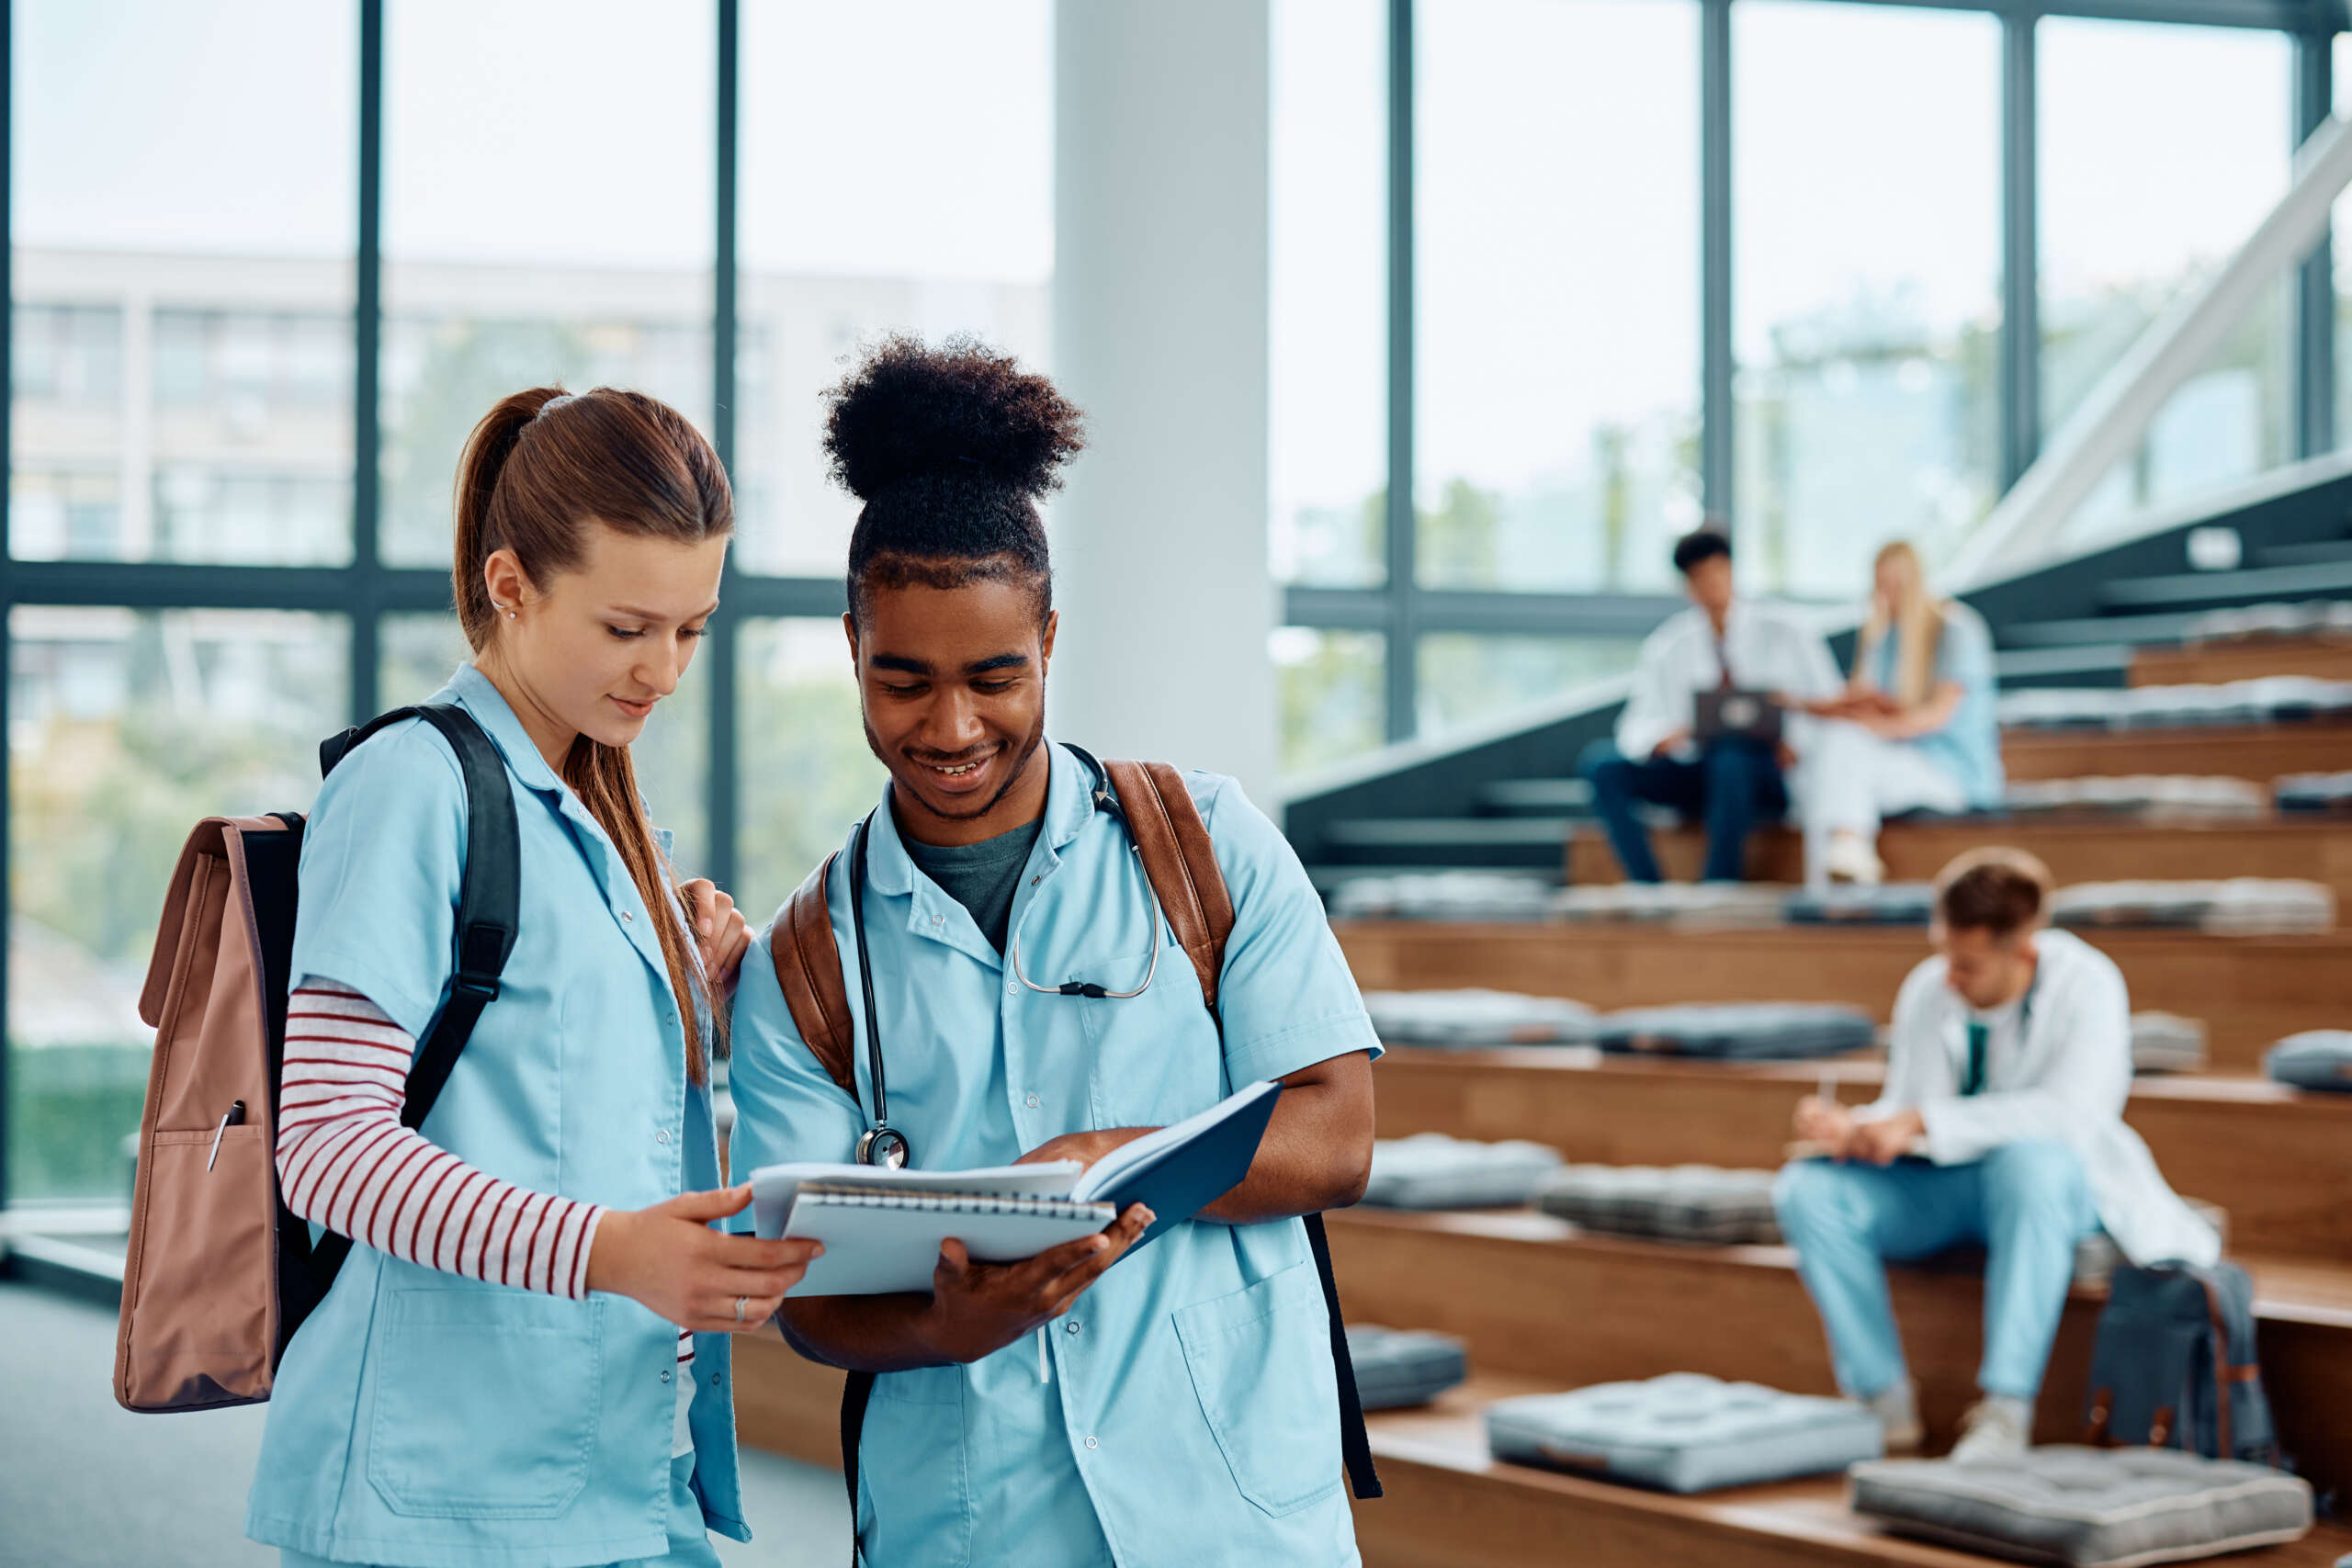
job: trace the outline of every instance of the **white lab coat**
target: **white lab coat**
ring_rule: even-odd
[[[1614,737],[1621,754],[1634,761],[1647,761],[1660,741],[1676,731],[1693,728],[1696,694],[1719,687],[1724,664],[1706,613],[1694,605],[1668,618],[1645,638]],[[1728,613],[1724,641],[1735,680],[1743,689],[1781,692],[1799,698],[1825,698],[1838,694],[1843,683],[1822,636],[1796,612],[1781,606],[1736,598]],[[1786,731],[1792,749],[1802,751],[1803,715],[1792,715]]]
[[[1926,1156],[1939,1164],[1967,1164],[2012,1141],[2046,1140],[2068,1145],[2082,1161],[2100,1224],[2128,1259],[2140,1266],[2170,1258],[2207,1264],[2220,1258],[2220,1237],[2168,1187],[2141,1137],[2121,1120],[2132,1082],[2129,1000],[2125,981],[2113,961],[2072,933],[2047,930],[2038,934],[2039,969],[2020,1041],[2018,1004],[1979,1015],[1946,984],[1943,957],[1929,957],[1910,974],[1897,997],[1885,1090],[1878,1101],[1856,1113],[1866,1120],[1916,1107],[1926,1126]],[[1967,1024],[1973,1017],[1988,1024],[1984,1089],[1973,1097],[1959,1094],[1967,1059]]]

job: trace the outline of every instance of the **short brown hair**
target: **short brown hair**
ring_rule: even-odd
[[[2001,941],[2040,925],[2053,881],[2044,863],[2031,854],[2013,848],[1993,847],[1967,852],[1948,864],[1939,875],[1936,908],[1939,920],[1948,929],[1984,930]]]

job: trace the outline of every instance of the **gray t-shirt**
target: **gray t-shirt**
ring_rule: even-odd
[[[948,895],[965,907],[982,933],[1001,954],[1005,948],[1011,909],[1023,869],[1042,827],[1043,817],[1002,834],[968,845],[928,846],[902,834],[902,841],[912,862]]]

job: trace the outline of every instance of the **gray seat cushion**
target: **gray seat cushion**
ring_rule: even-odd
[[[1351,1324],[1346,1329],[1349,1350],[1363,1409],[1383,1410],[1423,1404],[1466,1380],[1468,1370],[1465,1347],[1461,1339],[1433,1333],[1395,1330],[1373,1325]]]
[[[2273,1080],[2303,1089],[2352,1093],[2352,1031],[2313,1031],[2289,1036],[2273,1045],[2265,1055],[2265,1071]]]
[[[2018,1464],[1960,1466],[1946,1461],[1885,1461],[1860,1465],[1852,1472],[1853,1506],[1899,1531],[2018,1561],[2075,1568],[2124,1568],[2192,1559],[2300,1539],[2312,1525],[2312,1494],[2303,1480],[2264,1467],[2162,1450],[2054,1446],[2031,1450]]]
[[[2133,1070],[2138,1073],[2177,1072],[2187,1073],[2201,1071],[2206,1064],[2208,1032],[2204,1021],[2162,1011],[2143,1010],[2131,1015],[2131,1048]]]
[[[1699,1374],[1679,1373],[1641,1382],[1601,1384],[1566,1393],[1505,1399],[1487,1407],[1486,1420],[1490,1450],[1498,1459],[1615,1479],[1685,1493],[1767,1482],[1838,1470],[1883,1452],[1883,1431],[1878,1418],[1850,1401],[1790,1394],[1752,1383],[1726,1382]]]
[[[1590,1230],[1672,1241],[1717,1245],[1770,1244],[1781,1239],[1772,1203],[1773,1172],[1760,1169],[1729,1169],[1699,1164],[1665,1168],[1568,1165],[1549,1179],[1536,1193],[1537,1207]]]
[[[1592,1008],[1570,999],[1488,989],[1470,988],[1419,991],[1370,991],[1363,994],[1363,1003],[1382,1040],[1389,1043],[1454,1047],[1589,1043],[1595,1016]]]
[[[1562,1156],[1554,1148],[1524,1141],[1485,1143],[1426,1133],[1400,1140],[1379,1140],[1374,1144],[1372,1174],[1362,1201],[1370,1205],[1410,1209],[1440,1209],[1525,1206],[1538,1187],[1561,1166]]]
[[[1870,1015],[1856,1008],[1829,1004],[1747,1002],[1628,1009],[1604,1015],[1596,1027],[1596,1042],[1604,1051],[1731,1059],[1784,1059],[1815,1057],[1867,1048],[1875,1043],[1875,1028]]]
[[[2301,879],[2239,877],[2215,880],[2165,880],[2083,883],[2059,888],[2051,900],[2052,920],[2062,926],[2080,928],[2142,927],[2200,930],[2220,935],[2307,934],[2332,931],[2335,919],[2334,894],[2325,885]]]
[[[2274,795],[2277,807],[2283,812],[2325,812],[2352,807],[2352,772],[2331,773],[2312,773],[2284,775],[2274,782]]]

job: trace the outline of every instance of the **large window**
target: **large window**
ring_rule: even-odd
[[[1694,456],[1698,396],[1698,6],[1677,0],[1451,0],[1419,8],[1416,62],[1416,553],[1421,586],[1514,591],[1657,588],[1671,575],[1664,541],[1700,520]]]
[[[1386,577],[1386,34],[1380,9],[1355,0],[1276,0],[1272,42],[1269,513],[1270,563],[1276,581],[1345,588],[1377,587]]]
[[[1036,367],[1046,359],[1053,261],[1050,6],[1046,0],[752,0],[743,11],[742,104],[739,462],[735,472],[744,529],[740,565],[760,571],[826,574],[841,571],[856,503],[829,480],[812,415],[820,392],[841,377],[859,345],[888,332],[970,333]]]
[[[455,458],[470,426],[500,396],[531,385],[620,386],[660,396],[707,427],[711,399],[715,38],[709,8],[687,6],[653,11],[624,0],[403,0],[386,8],[382,404],[383,547],[388,561],[447,566]]]
[[[16,558],[305,564],[349,559],[357,50],[355,7],[292,0],[227,0],[203,6],[19,0],[14,5],[13,419],[8,549]]]
[[[2285,190],[2289,173],[2291,44],[2283,37],[2254,31],[2052,17],[2039,24],[2042,412],[2045,430],[2056,430],[2166,305],[2224,262]],[[2111,475],[2069,528],[2076,538],[2131,511],[2248,476],[2290,456],[2293,425],[2283,276],[2216,360],[2177,391],[2158,414],[2136,456]]]
[[[348,628],[337,617],[286,612],[172,611],[19,605],[9,614],[9,917],[7,1192],[18,1200],[129,1200],[126,1135],[137,1128],[153,1036],[137,1014],[158,912],[184,837],[205,815],[305,807],[316,785],[316,741],[343,721]]]
[[[1997,492],[2000,288],[2000,27],[1991,17],[1791,0],[1744,0],[1733,9],[1737,502],[1741,572],[1756,588],[1816,596],[1860,597],[1872,551],[1889,538],[1908,537],[1936,556],[1983,515]]]

